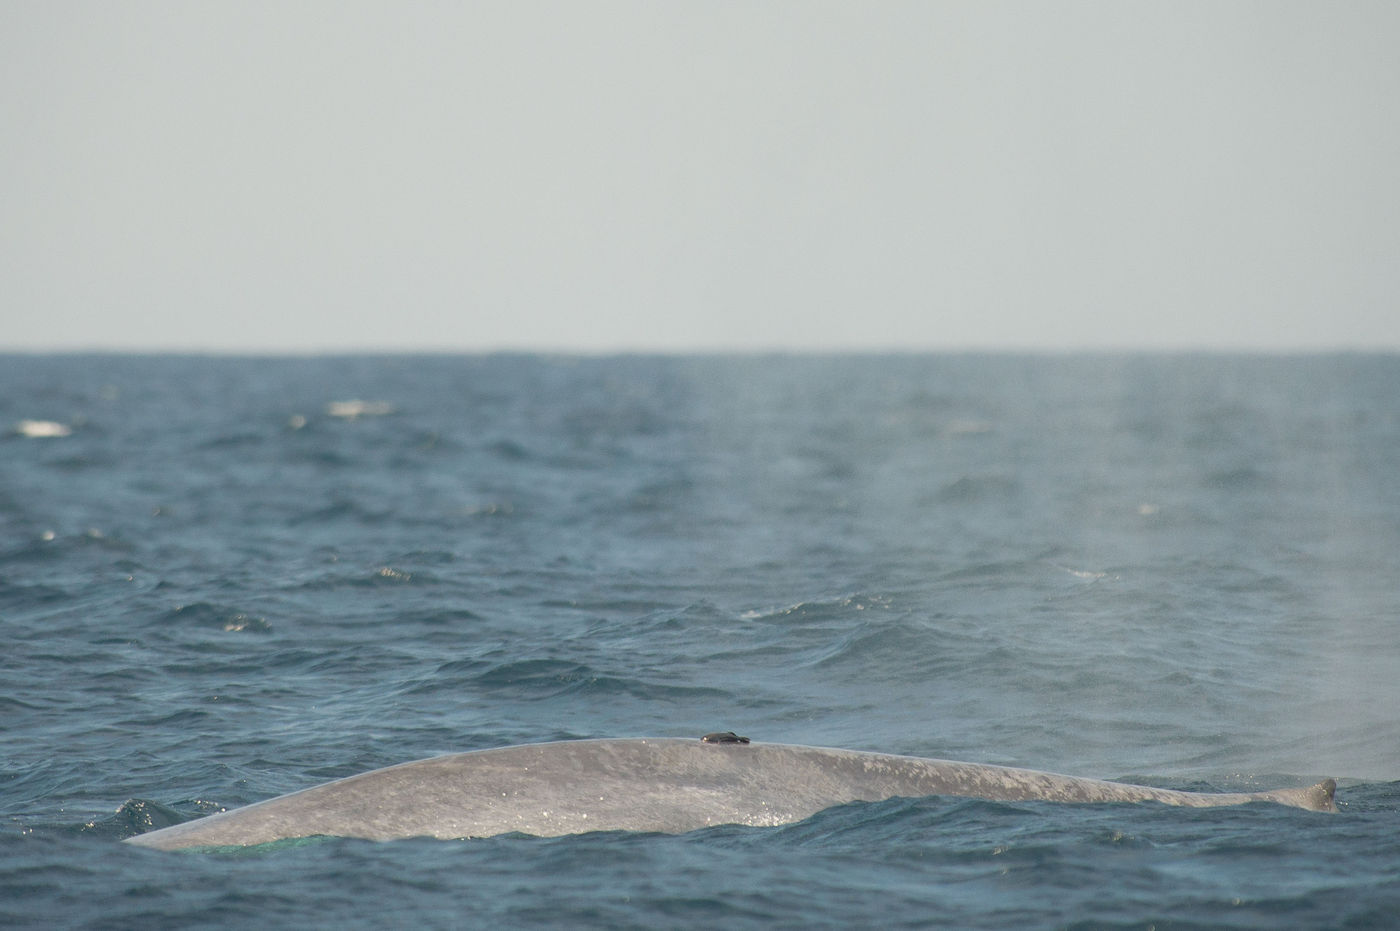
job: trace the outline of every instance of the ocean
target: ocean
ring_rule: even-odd
[[[808,355],[586,357],[502,355],[277,358],[0,355],[0,927],[305,927],[1397,927],[1400,907],[1400,357],[1381,354]],[[141,831],[402,761],[517,743],[591,737],[691,737],[725,729],[765,741],[913,754],[1205,790],[1275,788],[1337,777],[1339,815],[1262,804],[1220,809],[920,798],[845,805],[778,828],[723,826],[677,836],[612,832],[547,839],[517,835],[462,841],[328,839],[233,852],[169,853],[117,843]]]

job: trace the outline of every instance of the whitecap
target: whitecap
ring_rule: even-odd
[[[394,408],[390,403],[383,401],[369,401],[353,399],[349,400],[330,402],[326,408],[326,412],[329,416],[352,419],[362,416],[380,416],[394,413]]]
[[[15,425],[15,432],[23,436],[37,438],[48,438],[65,437],[71,435],[73,429],[65,424],[56,421],[23,419]]]

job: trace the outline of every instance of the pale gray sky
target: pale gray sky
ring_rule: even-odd
[[[1400,2],[1129,2],[839,2],[411,2],[196,0],[96,2],[0,1],[0,349],[245,350],[1083,348],[1400,348]]]

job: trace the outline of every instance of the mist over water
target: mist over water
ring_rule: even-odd
[[[299,359],[5,357],[0,366],[0,794],[0,913],[8,921],[176,922],[210,908],[232,920],[267,910],[237,891],[252,882],[274,887],[286,921],[310,907],[352,925],[457,913],[526,923],[833,922],[879,900],[893,925],[915,924],[935,906],[965,925],[1174,917],[1264,926],[1281,916],[1390,914],[1400,739],[1395,579],[1400,578],[1400,360],[1386,356],[963,356],[841,357],[410,357]],[[1339,776],[1341,817],[1251,808],[1213,814],[936,800],[847,807],[782,830],[719,829],[679,838],[623,836],[374,845],[335,841],[243,859],[162,859],[112,845],[118,836],[408,759],[517,742],[595,736],[696,736],[722,728],[763,740],[919,754],[1193,788],[1274,787]],[[1316,870],[1318,851],[1357,851],[1347,871]],[[1279,862],[1313,865],[1307,881],[1279,873]],[[160,890],[139,908],[125,893]],[[1007,863],[1025,884],[1007,889]]]

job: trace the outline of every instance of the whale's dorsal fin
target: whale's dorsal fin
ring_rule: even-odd
[[[732,731],[726,732],[719,732],[707,734],[702,737],[701,741],[707,743],[737,743],[746,744],[750,743],[750,738],[738,735]]]
[[[1337,812],[1338,808],[1335,802],[1336,780],[1329,778],[1306,788],[1276,790],[1260,793],[1261,797],[1284,804],[1316,811]]]

